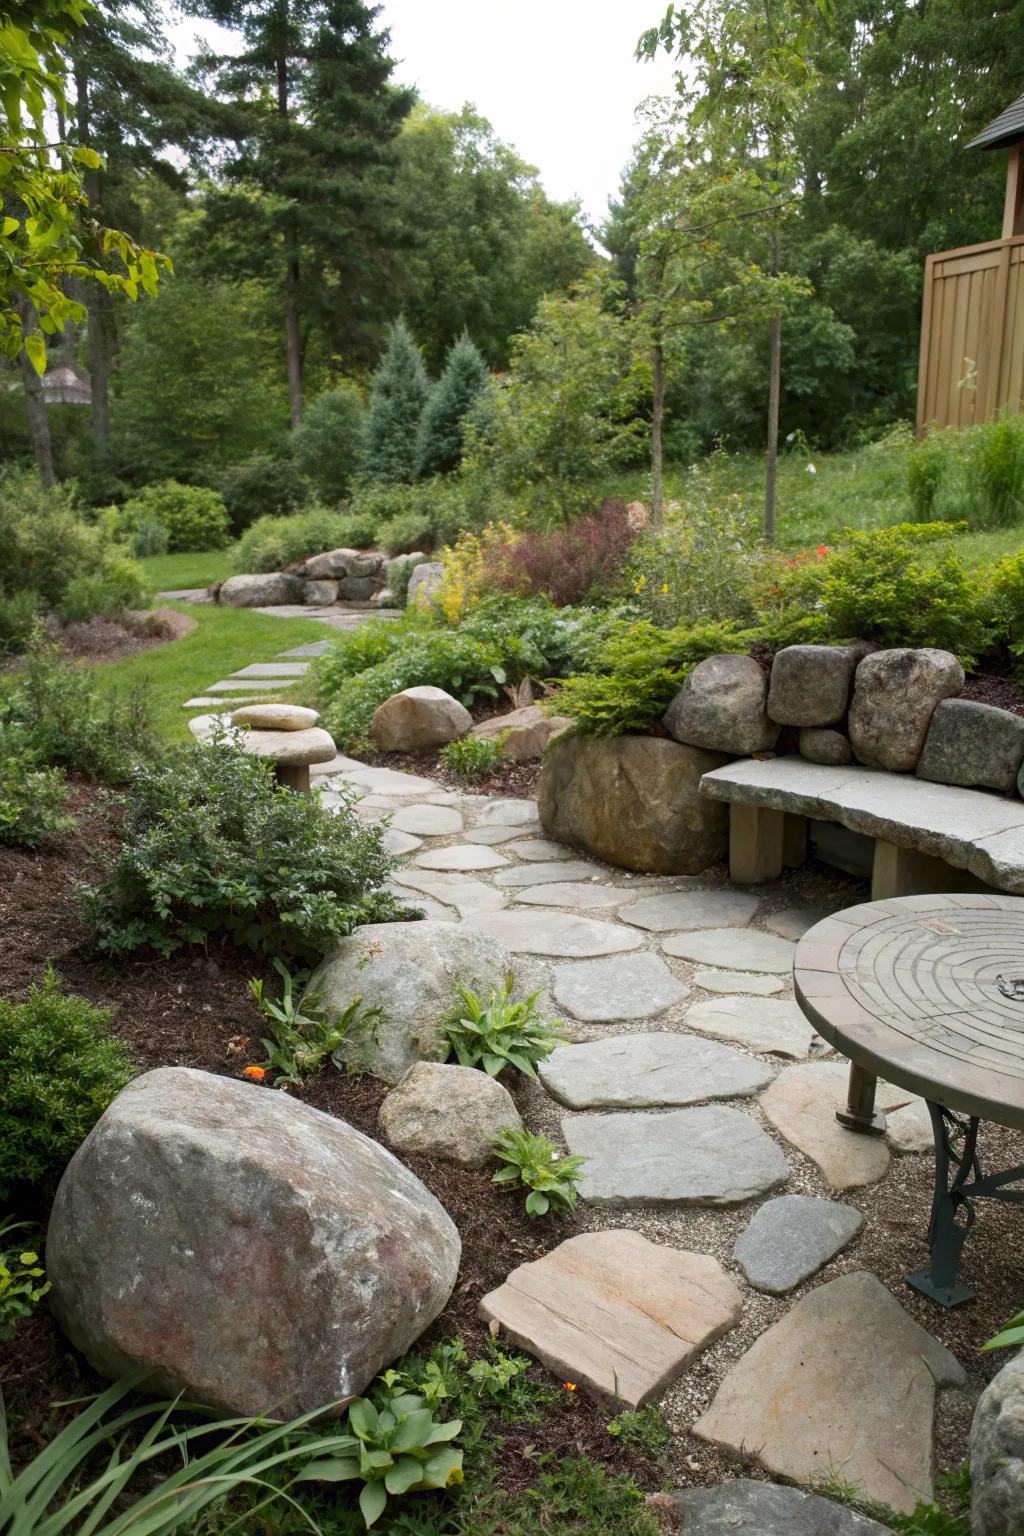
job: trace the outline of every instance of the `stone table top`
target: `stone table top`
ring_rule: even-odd
[[[993,894],[949,894],[897,898],[852,907],[817,923],[798,944],[794,961],[794,983],[799,1006],[823,1037],[859,1064],[887,1080],[961,1113],[1024,1129],[1024,899]]]

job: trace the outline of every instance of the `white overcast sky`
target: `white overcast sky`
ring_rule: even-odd
[[[579,197],[588,218],[600,223],[639,132],[635,110],[644,97],[672,92],[672,62],[663,55],[652,63],[637,63],[633,57],[637,36],[663,14],[664,0],[384,0],[382,22],[390,28],[399,81],[416,86],[423,98],[436,107],[455,110],[468,100],[492,123],[499,136],[539,169],[544,188],[557,200]],[[190,20],[171,24],[168,31],[183,62],[198,30],[212,39],[218,29]]]

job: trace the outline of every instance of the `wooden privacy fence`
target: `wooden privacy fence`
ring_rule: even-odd
[[[917,407],[917,431],[919,436],[931,427],[965,427],[992,418],[1003,406],[1015,411],[1024,410],[1024,236],[1015,236],[927,256],[925,271]]]

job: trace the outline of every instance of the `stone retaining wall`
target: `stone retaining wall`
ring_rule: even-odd
[[[389,606],[392,602],[390,575],[396,564],[426,564],[426,556],[418,552],[391,560],[382,552],[339,548],[316,555],[276,572],[232,576],[210,590],[216,602],[230,606],[257,607],[300,604],[311,606],[329,606],[335,603],[369,603],[375,606]]]

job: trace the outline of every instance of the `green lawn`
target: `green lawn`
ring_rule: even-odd
[[[217,550],[202,552],[173,554],[149,557],[140,561],[145,573],[148,587],[152,593],[163,590],[180,590],[188,588],[205,587],[216,581],[222,580],[234,573],[229,550]]]
[[[313,620],[280,618],[242,609],[221,608],[216,606],[173,604],[196,619],[199,627],[190,635],[120,661],[94,664],[93,673],[106,688],[126,691],[145,684],[148,690],[154,724],[167,740],[188,740],[187,722],[190,717],[181,707],[186,699],[202,694],[209,685],[251,662],[271,660],[282,651],[304,643],[329,639],[333,633],[327,625]],[[278,696],[268,692],[268,700]]]

